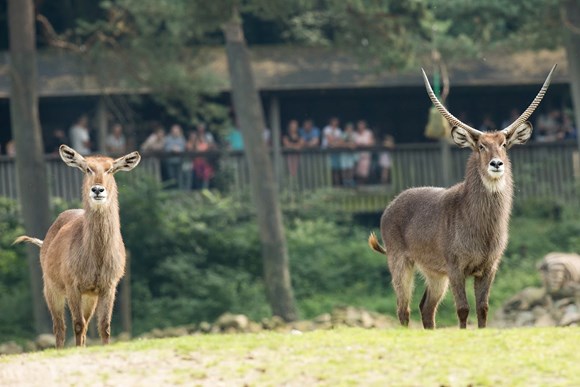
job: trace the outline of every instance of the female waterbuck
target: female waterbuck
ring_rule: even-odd
[[[88,324],[95,310],[97,311],[99,333],[104,344],[109,343],[111,318],[117,284],[123,275],[125,267],[125,249],[120,230],[119,210],[116,185],[114,174],[119,171],[130,171],[139,164],[140,156],[136,151],[115,160],[101,156],[85,158],[66,145],[60,145],[60,157],[67,165],[79,168],[84,174],[82,193],[84,209],[67,210],[61,213],[49,229],[44,241],[26,236],[20,236],[15,242],[29,242],[40,246],[40,258],[44,280],[44,293],[52,318],[57,348],[63,348],[65,339],[65,301],[71,313],[76,339],[76,346],[84,346]]]
[[[448,112],[435,96],[424,71],[423,76],[428,95],[438,110],[452,125],[451,139],[460,147],[469,147],[473,151],[467,162],[465,180],[447,189],[430,187],[411,188],[400,193],[385,210],[381,218],[380,228],[385,247],[381,246],[373,233],[369,238],[369,244],[372,249],[387,255],[393,285],[397,298],[398,317],[402,325],[408,326],[415,267],[424,275],[426,288],[419,306],[424,328],[434,328],[436,310],[450,282],[454,297],[460,327],[465,329],[469,310],[465,287],[466,277],[474,275],[474,283],[478,324],[481,329],[486,326],[490,288],[508,240],[508,226],[512,204],[513,187],[511,167],[506,151],[514,145],[524,143],[531,137],[532,127],[527,120],[541,101],[549,85],[555,67],[554,65],[537,96],[523,114],[505,129],[495,132],[481,132],[465,124]]]

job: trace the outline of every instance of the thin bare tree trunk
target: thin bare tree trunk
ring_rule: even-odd
[[[11,63],[10,70],[11,90],[10,105],[12,132],[15,142],[19,197],[24,226],[28,235],[43,239],[50,225],[50,215],[49,196],[41,130],[38,114],[37,79],[34,5],[32,0],[8,0],[8,9]],[[35,325],[37,333],[51,332],[52,328],[49,315],[42,296],[42,276],[39,259],[38,247],[29,245],[27,249]]]
[[[288,321],[296,320],[297,314],[290,277],[288,255],[282,220],[282,215],[279,203],[277,185],[273,175],[272,163],[266,146],[263,140],[263,132],[265,125],[260,98],[255,87],[248,54],[239,14],[234,11],[233,17],[224,27],[228,63],[231,87],[236,115],[244,140],[245,150],[249,164],[252,193],[256,209],[262,247],[263,265],[267,295],[273,314],[279,316]]]

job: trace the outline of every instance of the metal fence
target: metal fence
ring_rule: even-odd
[[[465,172],[465,165],[471,151],[450,147],[446,153],[441,144],[435,143],[420,144],[402,144],[391,150],[372,148],[365,150],[322,150],[288,151],[283,153],[280,164],[274,168],[284,197],[299,204],[307,194],[321,190],[338,193],[335,205],[346,210],[355,211],[369,211],[380,210],[392,196],[407,188],[415,186],[445,186],[462,180]],[[580,178],[580,160],[575,143],[561,142],[545,144],[532,143],[510,150],[515,186],[516,200],[549,197],[568,202],[578,200],[578,182]],[[193,160],[202,156],[216,173],[210,183],[215,189],[236,193],[246,192],[249,188],[250,175],[247,160],[242,152],[213,152],[202,154],[187,154],[178,159],[172,158],[173,168],[177,165],[174,184],[168,181],[169,175],[168,171],[169,159],[166,155],[144,155],[139,170],[159,181],[166,180],[174,189],[190,190],[199,187],[193,168]],[[68,201],[80,199],[82,175],[78,170],[67,166],[57,157],[47,157],[47,168],[51,195]],[[342,174],[344,170],[333,169],[344,159],[355,160],[363,151],[371,154],[370,174],[366,181],[345,185],[333,181],[333,174]],[[13,158],[0,158],[0,195],[16,199],[18,195],[17,176]],[[388,185],[381,182],[379,160],[383,152],[388,152],[392,163]],[[134,178],[140,175],[131,173]],[[447,171],[443,166],[448,165]]]

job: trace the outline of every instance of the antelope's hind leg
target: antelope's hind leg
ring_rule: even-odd
[[[403,256],[394,256],[388,258],[388,263],[392,278],[392,283],[396,294],[397,302],[397,312],[400,323],[404,326],[408,326],[410,318],[410,305],[414,283],[414,264]]]
[[[425,274],[426,288],[419,306],[422,318],[423,327],[426,329],[434,329],[436,325],[435,322],[435,316],[440,303],[447,290],[449,281],[447,277],[437,274],[430,273]]]
[[[53,321],[53,330],[56,340],[56,348],[60,349],[64,347],[66,330],[65,311],[66,298],[64,293],[60,291],[55,287],[45,283],[44,290],[45,299]]]

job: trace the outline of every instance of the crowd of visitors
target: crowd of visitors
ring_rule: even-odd
[[[537,115],[536,119],[533,123],[533,135],[532,140],[538,142],[551,142],[574,139],[577,139],[577,129],[574,124],[573,115],[571,111],[552,108]],[[485,114],[481,123],[477,128],[481,131],[493,131],[502,129],[506,127],[516,120],[522,113],[516,108],[510,110],[509,116],[500,123],[502,124],[498,127],[490,114]],[[469,119],[464,116],[465,122],[469,123]]]
[[[361,119],[355,123],[349,122],[344,125],[344,130],[340,126],[340,120],[336,117],[332,117],[322,131],[309,119],[305,120],[300,128],[298,120],[290,120],[283,138],[283,145],[284,149],[300,150],[318,148],[336,150],[330,153],[329,160],[332,173],[332,181],[334,186],[353,186],[368,183],[373,171],[379,169],[378,176],[381,183],[386,184],[390,181],[391,158],[388,151],[394,147],[394,138],[390,135],[384,135],[382,141],[376,141],[374,132],[368,127],[366,120]],[[297,151],[287,157],[288,169],[290,176],[297,176],[300,163],[300,155]],[[367,149],[378,146],[384,148],[377,157],[373,158],[373,152]],[[347,152],[341,152],[337,150],[344,150]]]
[[[392,164],[390,151],[395,147],[393,135],[374,133],[364,119],[342,125],[338,117],[332,117],[322,129],[318,128],[312,119],[306,119],[301,123],[295,119],[289,120],[282,134],[281,145],[284,151],[287,172],[290,177],[299,176],[301,166],[301,155],[305,150],[320,149],[330,150],[327,156],[332,176],[332,185],[352,187],[370,182],[385,184],[390,182]],[[180,124],[173,124],[167,133],[161,123],[153,123],[151,132],[139,148],[144,153],[163,154],[162,171],[164,179],[182,188],[207,188],[211,186],[217,166],[217,155],[211,152],[206,155],[200,154],[223,147],[235,151],[242,151],[245,145],[239,129],[233,127],[221,136],[219,142],[202,122],[186,134]],[[534,141],[545,142],[576,139],[577,133],[571,112],[556,109],[550,109],[538,115],[534,123]],[[82,115],[73,123],[68,132],[62,129],[54,129],[44,141],[46,154],[57,154],[60,144],[68,144],[85,156],[97,150],[89,128],[88,115]],[[128,142],[121,123],[114,123],[100,148],[113,156],[128,152]],[[499,127],[490,114],[485,114],[479,125],[474,126],[465,114],[461,115],[462,120],[482,131],[493,131],[507,126],[521,114],[517,109],[512,109]],[[4,145],[4,153],[15,157],[16,151],[12,140]],[[263,141],[271,147],[272,136],[269,129],[263,129]],[[182,157],[187,151],[198,154],[191,159]]]

